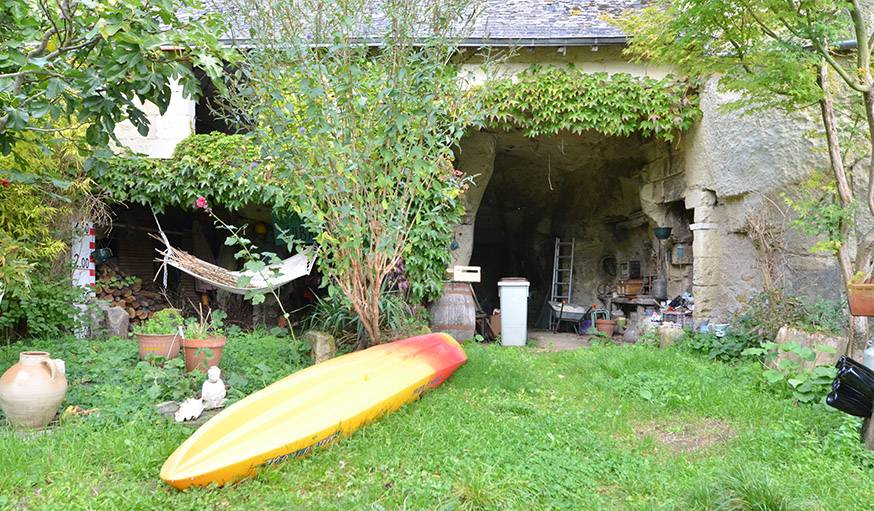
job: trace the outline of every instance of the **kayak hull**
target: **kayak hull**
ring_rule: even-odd
[[[380,345],[336,358],[294,373],[228,407],[198,429],[164,463],[159,477],[179,490],[192,486],[223,485],[255,474],[259,468],[306,455],[350,434],[381,416],[397,409],[443,383],[467,358],[461,347],[450,335],[440,333],[424,335]]]

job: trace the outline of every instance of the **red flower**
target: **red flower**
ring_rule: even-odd
[[[206,198],[202,196],[200,196],[196,199],[195,206],[195,207],[199,209],[203,209],[207,208],[208,204]]]
[[[0,179],[0,186],[1,184],[4,188],[8,188],[10,186],[10,182],[9,180],[4,178],[5,179]]]

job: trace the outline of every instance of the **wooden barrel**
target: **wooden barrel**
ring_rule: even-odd
[[[444,332],[453,336],[456,340],[461,341],[472,339],[475,335],[476,317],[476,308],[470,284],[457,282],[450,282],[445,284],[442,296],[430,306],[431,328],[433,332]]]

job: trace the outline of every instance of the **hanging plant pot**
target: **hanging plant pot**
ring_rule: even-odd
[[[657,239],[661,240],[665,240],[669,238],[672,232],[672,227],[655,227],[654,230],[654,234]]]
[[[869,281],[864,283],[849,284],[847,290],[850,313],[855,316],[874,316],[874,282]]]

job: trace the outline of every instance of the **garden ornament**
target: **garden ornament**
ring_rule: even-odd
[[[202,395],[203,407],[208,410],[223,407],[226,401],[226,390],[223,382],[220,377],[221,371],[218,366],[211,366],[207,372],[208,379],[203,383],[202,390]]]
[[[188,398],[180,404],[179,409],[175,412],[174,417],[177,422],[183,422],[187,420],[192,420],[198,418],[202,413],[204,409],[203,399]]]

